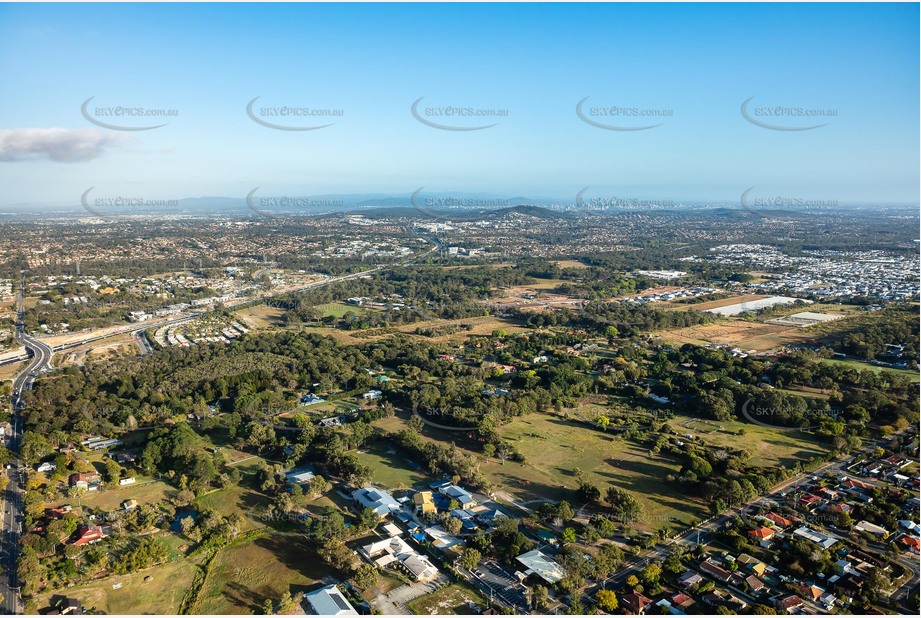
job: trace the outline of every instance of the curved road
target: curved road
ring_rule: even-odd
[[[22,532],[23,518],[22,514],[23,500],[24,470],[20,461],[16,458],[2,473],[7,475],[9,482],[2,496],[2,533],[0,537],[0,565],[2,569],[0,576],[0,592],[3,596],[2,614],[21,614],[20,584],[17,580],[17,560],[19,552],[19,538]],[[22,413],[24,392],[31,389],[35,379],[50,367],[53,351],[51,347],[25,333],[22,318],[24,305],[23,292],[25,285],[25,274],[23,270],[17,297],[17,310],[16,337],[26,348],[31,358],[26,368],[13,382],[12,398],[13,412],[11,423],[12,431],[9,443],[9,449],[15,453],[20,449],[23,429]]]

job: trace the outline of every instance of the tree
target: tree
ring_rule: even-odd
[[[571,527],[568,527],[564,529],[562,536],[562,541],[565,543],[576,543],[577,537],[575,529]]]
[[[681,557],[676,553],[672,553],[663,561],[663,568],[668,571],[674,574],[680,573],[683,569],[683,565]]]
[[[481,553],[477,550],[473,548],[466,548],[461,557],[460,562],[461,566],[468,570],[474,569],[479,563],[482,557]]]
[[[615,592],[613,591],[601,589],[596,593],[595,600],[599,608],[609,613],[613,612],[618,609],[618,600]]]
[[[638,584],[639,584],[639,580],[636,576],[631,574],[632,575],[628,576],[625,582],[627,588],[631,589],[635,589]]]
[[[278,614],[286,614],[294,610],[297,604],[289,591],[285,591],[285,592],[280,599],[278,605]]]
[[[658,563],[652,562],[645,567],[640,573],[640,577],[646,586],[652,586],[658,583],[660,579],[662,570]]]
[[[442,523],[442,527],[450,534],[455,534],[459,533],[462,527],[463,523],[461,520],[452,516],[445,519]]]
[[[314,498],[324,494],[332,488],[332,485],[321,476],[317,475],[310,480],[308,487],[308,493],[309,497]]]
[[[191,532],[195,525],[195,520],[192,516],[188,516],[180,519],[180,525],[181,531],[184,536],[189,537]]]
[[[564,500],[559,503],[556,510],[556,515],[565,522],[571,520],[575,515],[574,511],[568,502]]]
[[[358,531],[374,530],[380,522],[380,516],[371,507],[366,507],[361,512],[356,523],[356,527]]]
[[[584,607],[582,602],[580,593],[577,592],[570,595],[569,600],[569,604],[568,615],[581,615],[585,614]]]
[[[541,609],[546,607],[548,599],[548,591],[546,587],[540,584],[537,584],[529,589],[532,607],[536,609]]]
[[[354,582],[358,587],[366,590],[373,587],[378,583],[380,576],[377,568],[370,564],[362,564],[357,570],[353,578]]]
[[[350,424],[349,429],[355,442],[357,448],[363,446],[368,439],[374,434],[374,428],[368,423],[359,420],[359,421]]]
[[[622,523],[630,523],[639,519],[642,513],[642,505],[633,495],[625,491],[615,487],[610,487],[606,494],[607,501],[611,504],[613,510]]]

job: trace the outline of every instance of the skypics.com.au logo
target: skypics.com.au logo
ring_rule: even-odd
[[[604,212],[614,210],[628,210],[656,208],[669,208],[675,206],[675,202],[668,200],[652,200],[612,195],[606,196],[586,196],[590,187],[586,186],[577,193],[575,200],[576,209],[582,212]]]
[[[752,396],[741,405],[741,413],[743,417],[754,424],[764,427],[789,431],[812,431],[819,428],[824,421],[837,420],[841,414],[841,410],[831,409],[826,411],[809,409],[804,410],[786,406],[771,405],[763,402]]]
[[[144,120],[168,118],[174,118],[179,116],[179,109],[147,108],[140,106],[98,106],[90,107],[90,103],[96,96],[87,99],[81,106],[81,114],[89,122],[95,125],[106,129],[120,131],[146,131],[168,126],[168,122],[154,125],[146,124],[141,124]]]
[[[478,131],[494,127],[501,123],[481,124],[482,119],[505,118],[509,117],[509,110],[500,108],[481,108],[469,106],[446,105],[442,106],[421,106],[421,102],[426,98],[423,96],[414,101],[411,107],[411,115],[419,122],[427,126],[444,131],[463,132]]]
[[[837,208],[838,204],[837,200],[806,198],[798,196],[786,196],[780,195],[763,197],[751,196],[756,186],[751,186],[740,195],[740,203],[743,209],[753,215],[766,219],[770,217],[770,212],[774,210],[790,209],[805,210],[813,210],[823,208]]]
[[[576,114],[580,120],[594,127],[610,131],[631,132],[647,130],[662,126],[664,122],[648,124],[648,119],[670,118],[674,116],[674,110],[667,108],[642,108],[635,106],[595,106],[587,107],[586,103],[590,97],[586,96],[576,104]],[[647,124],[637,124],[645,120]]]
[[[257,198],[255,194],[262,186],[258,186],[248,193],[245,200],[248,209],[260,217],[267,219],[275,218],[285,215],[289,215],[333,209],[338,210],[344,208],[345,202],[340,199],[319,198],[307,196],[269,196]]]
[[[814,122],[815,119],[834,118],[838,117],[838,110],[826,108],[810,108],[799,106],[774,105],[770,106],[752,106],[751,102],[756,97],[750,97],[741,104],[741,114],[745,120],[756,126],[770,130],[786,132],[797,132],[813,130],[826,126],[828,122],[817,124],[795,124],[804,120]]]
[[[458,209],[499,209],[513,206],[509,200],[501,198],[480,198],[445,196],[437,196],[423,197],[422,193],[425,187],[421,187],[412,193],[410,200],[414,209],[427,217],[438,220],[443,220],[447,218],[443,210]]]
[[[261,98],[257,96],[246,105],[246,114],[253,122],[267,128],[281,131],[298,132],[313,131],[333,126],[334,122],[330,122],[323,124],[306,124],[307,119],[320,119],[339,118],[345,115],[343,109],[321,109],[301,105],[261,106],[257,108],[255,104]]]
[[[118,196],[89,198],[90,194],[96,187],[91,187],[81,194],[80,202],[84,210],[97,217],[110,218],[124,216],[138,216],[150,214],[153,209],[162,208],[176,208],[180,205],[178,200],[149,199],[136,196]]]

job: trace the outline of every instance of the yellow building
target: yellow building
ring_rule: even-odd
[[[431,491],[422,491],[416,493],[413,497],[414,506],[417,514],[423,515],[434,514],[438,512],[433,500],[433,495]]]

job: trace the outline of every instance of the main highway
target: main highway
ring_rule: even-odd
[[[2,609],[4,614],[21,614],[20,583],[17,576],[17,561],[19,553],[19,538],[22,532],[23,520],[23,499],[24,469],[17,457],[1,472],[8,477],[8,484],[2,495],[2,534],[0,538],[0,564],[2,568],[0,575],[0,592],[3,596]],[[21,445],[23,426],[22,412],[24,404],[22,395],[30,389],[38,375],[50,368],[53,351],[50,346],[26,334],[23,323],[25,274],[22,270],[17,298],[17,312],[16,337],[26,348],[31,358],[26,368],[14,379],[12,394],[13,413],[11,423],[12,429],[8,447],[14,453],[18,453]]]

